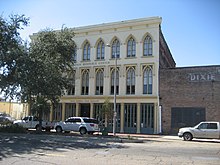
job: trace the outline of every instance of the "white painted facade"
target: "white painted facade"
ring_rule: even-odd
[[[117,67],[119,71],[119,93],[116,100],[117,104],[117,115],[119,123],[117,132],[128,133],[160,133],[161,127],[161,117],[159,109],[159,78],[160,42],[161,36],[160,26],[162,19],[159,17],[149,17],[140,19],[95,25],[76,28],[71,28],[75,33],[74,41],[77,48],[76,57],[76,61],[74,66],[75,70],[75,93],[71,95],[67,94],[61,98],[61,103],[57,110],[51,113],[50,120],[64,120],[69,116],[89,116],[97,119],[97,111],[98,105],[103,104],[107,97],[113,104],[113,96],[111,92],[111,72],[115,65],[115,59],[111,57],[112,49],[113,48],[105,46],[104,51],[104,59],[97,59],[97,47],[100,40],[104,41],[104,45],[109,44],[111,47],[115,38],[117,38],[120,43],[120,56],[117,60]],[[144,69],[149,66],[152,67],[152,94],[144,94],[143,91],[144,80],[143,75]],[[127,80],[127,72],[129,68],[133,68],[135,71],[135,94],[127,94],[126,88]],[[103,87],[103,94],[99,95],[96,94],[96,76],[98,68],[102,70],[104,74]],[[89,71],[89,90],[87,95],[82,95],[82,71],[86,69]],[[146,36],[150,36],[152,40],[152,55],[148,56],[144,56],[144,42]],[[136,44],[136,52],[134,57],[127,57],[127,53],[128,41],[131,37],[134,39]],[[83,51],[86,42],[90,43],[90,60],[83,60]],[[167,44],[163,40],[163,44]],[[147,110],[153,108],[153,110]]]

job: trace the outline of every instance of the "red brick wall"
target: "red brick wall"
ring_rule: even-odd
[[[162,129],[165,134],[171,132],[171,107],[204,107],[206,110],[206,120],[220,121],[220,65],[218,66],[209,66],[193,67],[189,67],[166,69],[160,69],[160,83],[159,85],[160,105],[162,105]]]

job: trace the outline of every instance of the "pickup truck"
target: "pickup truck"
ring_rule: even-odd
[[[182,138],[182,136],[185,141],[190,141],[194,138],[214,139],[220,139],[220,122],[209,121],[211,122],[205,121],[207,122],[201,122],[197,125],[193,127],[189,127],[181,128],[179,130],[178,136]]]
[[[33,116],[28,116],[24,117],[24,118],[20,120],[16,120],[12,123],[16,125],[23,126],[25,128],[30,129],[34,129],[39,130],[40,128],[39,123],[39,119],[37,117]],[[52,122],[44,121],[42,121],[42,129],[47,131],[51,131],[49,130],[53,129],[54,125]]]

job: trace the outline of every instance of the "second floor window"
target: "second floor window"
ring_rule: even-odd
[[[127,79],[126,83],[127,81],[126,86],[126,93],[129,94],[135,94],[135,69],[133,67],[129,67],[127,71]]]
[[[112,44],[112,58],[115,58],[115,55],[118,59],[120,56],[120,42],[116,39],[115,39]]]
[[[89,71],[87,70],[83,70],[82,73],[82,83],[81,94],[84,95],[88,95],[89,93]]]
[[[70,85],[67,91],[67,94],[70,95],[74,95],[75,93],[75,72],[70,72],[68,75],[68,77]]]
[[[143,94],[152,94],[153,80],[152,70],[152,66],[148,66],[150,67],[146,67],[144,70],[143,75]]]
[[[87,42],[86,42],[83,48],[83,59],[84,61],[89,60],[90,60],[90,44]]]
[[[115,69],[113,69],[111,73],[111,90],[110,92],[113,96],[114,92],[114,87],[115,73]],[[116,94],[119,94],[119,73],[117,69],[116,74]]]
[[[105,50],[105,46],[103,41],[102,40],[98,43],[97,48],[97,59],[104,59]]]
[[[104,77],[103,70],[101,69],[99,69],[96,74],[96,95],[103,95],[103,91]]]
[[[131,37],[128,41],[127,46],[127,57],[135,57],[136,55],[136,43],[134,39],[132,38]]]
[[[77,60],[77,54],[75,50],[72,58],[72,59],[75,63]]]
[[[145,40],[144,38],[143,51],[143,55],[146,56],[152,56],[152,40],[150,36],[146,36]]]

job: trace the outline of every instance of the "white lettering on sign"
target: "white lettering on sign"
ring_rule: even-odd
[[[189,76],[189,81],[211,81],[215,80],[215,75],[211,73],[190,73]]]
[[[80,63],[76,63],[73,65],[79,67],[82,66],[94,66],[103,65],[110,64],[110,62],[108,61],[99,61],[101,62],[97,61],[99,62],[90,62]]]

